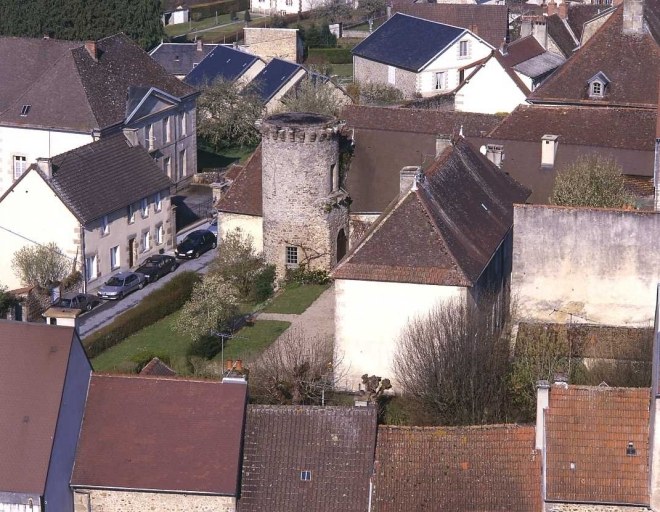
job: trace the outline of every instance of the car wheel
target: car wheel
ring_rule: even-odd
[[[198,259],[200,257],[200,253],[199,251],[195,251],[193,254],[193,258],[196,259]]]
[[[121,291],[118,295],[118,300],[122,300],[124,297],[124,293],[122,292]]]
[[[88,312],[92,310],[94,306],[93,307],[93,302],[92,304],[91,302],[87,304],[85,308]]]
[[[140,290],[144,288],[145,284],[145,282],[143,281],[138,284],[138,289]]]
[[[213,242],[211,246],[212,249],[215,249],[217,247],[217,243],[215,242]]]

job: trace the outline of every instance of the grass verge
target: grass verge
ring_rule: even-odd
[[[255,358],[273,342],[290,326],[289,322],[284,321],[262,320],[246,326],[236,333],[234,338],[227,340],[224,349],[224,358],[228,359],[248,361]],[[216,361],[222,361],[222,351],[212,359]]]
[[[267,313],[294,314],[302,314],[330,285],[322,285],[308,284],[302,285],[293,283],[287,285],[282,292],[279,293],[263,311]]]

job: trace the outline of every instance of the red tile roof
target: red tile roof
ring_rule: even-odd
[[[140,375],[147,376],[172,376],[176,375],[176,372],[157,357],[155,357],[145,365],[140,372]]]
[[[302,512],[328,512],[332,511],[359,512],[366,510],[376,439],[376,409],[369,407],[260,406],[252,405],[248,407],[244,446],[243,471],[239,511]],[[307,482],[301,479],[301,471],[310,471],[310,478]]]
[[[649,418],[650,394],[649,388],[565,387],[556,385],[551,387],[549,408],[546,412],[546,485],[547,501],[558,501],[649,505]],[[635,455],[627,455],[629,442],[633,443]]]
[[[244,167],[234,176],[226,176],[234,180],[228,190],[218,202],[216,208],[221,212],[234,213],[255,216],[263,216],[262,201],[262,153],[260,145],[250,157]]]
[[[373,512],[402,512],[427,510],[485,512],[501,511],[514,512],[536,512],[541,510],[541,455],[534,449],[535,429],[531,426],[500,425],[483,427],[410,427],[380,426],[378,430],[373,496]]]
[[[71,348],[76,339],[73,328],[0,320],[0,360],[2,364],[0,375],[0,491],[43,495],[47,476]]]
[[[531,35],[518,39],[506,46],[506,54],[501,54],[499,59],[502,64],[511,68],[520,63],[542,54],[546,51],[537,40]]]
[[[130,376],[94,375],[91,380],[86,409],[71,484],[75,487],[89,487],[188,492],[217,495],[238,496],[239,486],[241,442],[247,392],[247,385],[239,383]]]

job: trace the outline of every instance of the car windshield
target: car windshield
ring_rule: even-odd
[[[203,235],[200,233],[193,233],[195,234],[191,234],[187,235],[184,241],[196,241],[202,238]]]
[[[124,280],[116,277],[112,277],[106,284],[106,285],[111,286],[122,286],[124,282]]]
[[[147,261],[144,262],[142,266],[148,268],[158,267],[160,262],[147,260]]]
[[[66,299],[62,298],[61,300],[60,298],[59,305],[62,307],[68,308],[72,306],[72,299]]]

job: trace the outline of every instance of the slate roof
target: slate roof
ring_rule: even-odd
[[[574,50],[578,45],[578,41],[575,40],[569,28],[558,14],[554,14],[545,18],[547,31],[548,34],[567,58],[571,56]]]
[[[176,372],[157,357],[155,357],[145,365],[139,373],[144,376],[175,376]]]
[[[565,58],[552,52],[549,51],[518,64],[513,67],[515,71],[521,74],[535,79],[547,74],[561,66],[565,62]]]
[[[397,13],[388,20],[354,48],[352,54],[363,58],[414,72],[419,72],[431,61],[465,33],[466,29],[403,14]]]
[[[0,375],[0,491],[19,493],[44,494],[56,426],[59,415],[67,368],[72,345],[77,339],[73,328],[0,320],[0,360],[2,364]]]
[[[242,430],[244,423],[247,389],[246,384],[182,379],[95,374],[91,380],[71,484],[74,487],[89,487],[186,492],[217,495],[238,496],[239,484]]]
[[[421,164],[433,160],[436,153],[436,136],[450,137],[458,134],[462,126],[464,135],[469,140],[486,136],[502,120],[500,116],[462,112],[357,106],[345,106],[340,116],[346,121],[346,130],[354,135],[355,145],[346,181],[346,188],[352,199],[351,212],[381,213],[399,192],[399,172],[404,166]]]
[[[33,40],[25,38],[0,38],[0,64],[4,76],[15,74],[23,79],[20,85],[9,79],[9,85],[0,87],[0,103],[3,107],[0,113],[0,124],[4,125],[47,128],[56,128],[88,133],[120,123],[125,119],[126,98],[129,87],[155,87],[176,97],[185,97],[195,93],[194,89],[171,76],[125,35],[119,34],[102,39],[97,42],[98,60],[94,60],[82,43],[53,43],[48,39]],[[22,105],[31,105],[28,115],[21,116]],[[40,53],[43,48],[50,59],[42,59]]]
[[[541,495],[541,454],[534,449],[535,431],[533,426],[502,425],[479,427],[400,427],[379,425],[374,476],[373,512],[405,512],[415,510],[433,510],[487,512],[503,510],[510,512],[536,512],[542,508]]]
[[[304,68],[299,64],[277,58],[273,58],[257,76],[251,81],[250,86],[246,89],[256,91],[265,104],[269,101],[293,78],[296,73]]]
[[[220,45],[204,43],[200,52],[197,48],[197,43],[161,43],[148,54],[169,73],[175,75],[187,75],[195,68],[195,64],[200,64],[204,58]]]
[[[660,47],[650,34],[646,33],[641,37],[623,35],[622,30],[623,6],[620,6],[596,33],[558,70],[530,95],[529,101],[536,103],[551,103],[623,106],[640,106],[656,108],[658,99],[658,84],[660,80]],[[587,81],[599,71],[605,73],[611,81],[607,88],[603,99],[589,99]]]
[[[58,155],[52,159],[53,176],[48,182],[82,223],[87,223],[158,192],[169,189],[171,181],[156,164],[146,149],[141,146],[131,146],[121,132]]]
[[[371,475],[376,441],[377,417],[375,408],[296,406],[267,406],[251,405],[247,408],[241,493],[238,510],[244,512],[268,510],[274,512],[297,512],[364,511],[369,500],[369,480]],[[310,471],[310,481],[301,481],[301,471]]]
[[[255,216],[263,216],[262,203],[262,153],[260,145],[250,157],[243,168],[239,171],[237,175],[227,179],[234,179],[228,190],[217,203],[216,210],[223,212],[241,214]]]
[[[568,4],[567,22],[578,40],[581,40],[584,24],[603,13],[611,9],[611,7],[606,5],[586,4]]]
[[[187,83],[195,87],[200,87],[213,82],[219,79],[227,81],[233,81],[237,79],[257,61],[260,60],[259,57],[240,50],[220,45],[218,45],[213,51],[188,73],[184,80]]]
[[[523,203],[529,195],[529,191],[502,172],[469,145],[463,138],[459,137],[424,171],[425,179],[417,187],[393,201],[362,239],[338,265],[332,273],[333,278],[470,287],[476,283],[512,226],[513,218],[513,203]]]
[[[649,415],[650,393],[648,388],[624,388],[561,386],[555,385],[551,387],[549,408],[546,412],[546,478],[547,500],[587,503],[607,503],[649,505]],[[626,455],[629,442],[634,444],[635,455]]]
[[[396,6],[393,11],[425,19],[467,29],[487,42],[495,48],[497,48],[508,39],[508,7],[504,5],[484,5],[437,3],[412,3]]]

